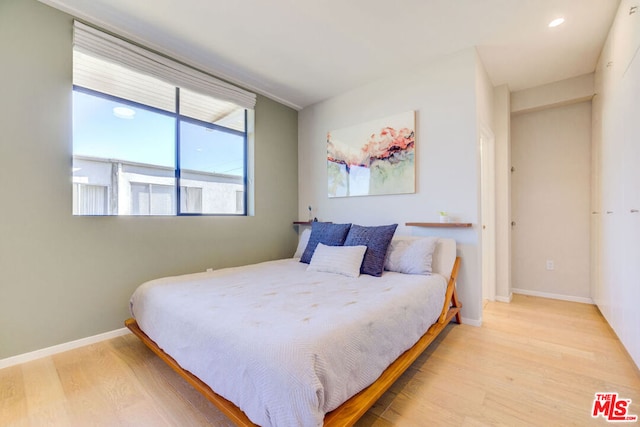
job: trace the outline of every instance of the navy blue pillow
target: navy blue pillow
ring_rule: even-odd
[[[329,246],[342,246],[352,224],[336,224],[324,222],[313,222],[309,241],[301,257],[300,262],[306,263],[310,263],[312,257],[319,242]]]
[[[381,276],[383,272],[385,259],[388,247],[396,230],[398,224],[368,227],[360,226],[355,224],[351,226],[343,246],[350,246],[365,245],[367,248],[361,268],[361,273],[377,277]]]

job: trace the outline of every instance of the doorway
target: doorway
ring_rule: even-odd
[[[513,293],[582,302],[590,302],[591,147],[591,102],[587,101],[514,115],[511,122],[511,147],[513,171],[511,185],[512,219],[512,251]]]

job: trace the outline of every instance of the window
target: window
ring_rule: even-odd
[[[180,186],[181,197],[181,212],[190,213],[202,213],[202,188],[194,187],[190,187]],[[243,210],[235,213],[241,213],[245,211]]]
[[[131,183],[131,206],[130,213],[133,215],[171,215],[175,214],[175,202],[176,196],[174,187],[169,185],[142,183]]]
[[[135,59],[127,60],[130,50],[120,55],[110,54],[112,50],[129,44],[76,22],[74,38],[73,115],[73,215],[246,215],[248,189],[248,131],[255,94],[247,102],[243,91],[164,58],[134,46]],[[149,66],[141,66],[149,54],[153,57]],[[162,69],[162,61],[169,63],[169,71]],[[105,54],[104,43],[111,47]],[[240,91],[239,97],[232,91]],[[214,89],[209,86],[213,79]]]
[[[79,183],[73,183],[73,210],[81,215],[108,215],[108,187],[99,185],[91,185]]]

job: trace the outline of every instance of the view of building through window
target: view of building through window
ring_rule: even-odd
[[[143,215],[246,214],[246,111],[237,105],[174,86],[153,78],[78,52],[74,52],[73,133],[73,215]]]

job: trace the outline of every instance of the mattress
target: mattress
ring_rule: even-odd
[[[329,273],[305,271],[308,266],[290,258],[247,266],[152,280],[139,286],[131,297],[131,311],[141,329],[182,367],[197,376],[217,393],[235,404],[255,423],[262,426],[322,426],[324,415],[376,380],[386,367],[420,338],[442,312],[447,281],[442,275],[423,276],[386,272],[379,278],[366,275],[354,278]]]

